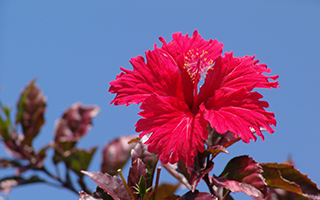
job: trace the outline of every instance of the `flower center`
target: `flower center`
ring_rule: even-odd
[[[208,70],[213,67],[212,66],[214,61],[212,59],[208,58],[208,52],[204,50],[194,49],[190,49],[185,56],[184,69],[186,70],[190,77],[193,84],[193,105],[191,109],[191,112],[195,114],[198,112],[197,100],[198,90],[198,85],[199,81],[204,79],[206,75]]]
[[[208,52],[204,50],[200,51],[198,50],[200,49],[190,49],[185,56],[184,69],[186,69],[186,70],[190,77],[193,83],[198,83],[200,79],[201,81],[203,76],[204,79],[206,74],[208,70],[212,67],[213,63],[213,60],[209,58],[208,60]]]

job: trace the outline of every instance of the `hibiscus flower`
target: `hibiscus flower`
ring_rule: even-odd
[[[150,133],[150,138],[146,142],[149,151],[157,154],[163,163],[176,163],[180,158],[189,166],[193,165],[194,159],[198,152],[203,152],[205,148],[204,141],[208,138],[207,123],[218,132],[222,134],[228,131],[234,133],[235,137],[240,137],[247,144],[251,139],[256,140],[254,132],[263,139],[260,128],[265,128],[270,134],[275,131],[269,126],[277,124],[273,113],[266,111],[269,103],[260,100],[263,96],[252,89],[257,88],[275,88],[279,86],[277,81],[270,82],[269,79],[276,80],[279,76],[267,76],[263,74],[272,72],[265,64],[258,64],[259,60],[254,60],[254,56],[234,57],[232,52],[222,56],[223,44],[215,40],[205,41],[195,30],[193,36],[183,35],[179,32],[172,35],[173,40],[168,43],[160,36],[160,40],[163,44],[161,48],[155,45],[154,49],[146,52],[146,61],[141,55],[130,60],[134,70],[121,68],[122,72],[111,82],[109,92],[118,94],[110,104],[120,105],[141,104],[142,111],[138,114],[142,117],[136,124],[136,131],[140,132],[140,137]]]

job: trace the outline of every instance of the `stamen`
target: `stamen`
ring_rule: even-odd
[[[208,70],[211,68],[212,68],[213,62],[213,60],[209,58],[206,57],[208,53],[207,51],[203,50],[201,51],[203,52],[199,52],[199,49],[194,50],[193,48],[186,53],[184,67],[189,75],[193,83],[203,79],[206,75]]]

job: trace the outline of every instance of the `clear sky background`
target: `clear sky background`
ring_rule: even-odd
[[[41,134],[34,140],[37,149],[53,139],[54,121],[60,117],[65,109],[74,103],[79,101],[86,105],[98,105],[101,111],[94,121],[94,127],[78,146],[87,149],[95,145],[100,146],[88,171],[100,171],[101,151],[104,144],[112,139],[122,135],[135,133],[134,125],[139,118],[137,105],[125,106],[109,105],[114,96],[108,93],[109,84],[120,71],[119,66],[132,69],[128,59],[142,54],[156,43],[160,45],[157,37],[161,36],[170,42],[172,33],[179,32],[191,34],[196,28],[205,40],[216,39],[224,44],[224,52],[233,51],[235,56],[253,55],[272,69],[272,75],[279,75],[280,88],[259,90],[270,105],[269,111],[275,112],[277,123],[274,134],[265,133],[265,143],[259,139],[249,144],[239,142],[228,149],[231,154],[219,155],[215,161],[215,167],[212,173],[219,174],[230,159],[239,155],[249,155],[259,162],[282,162],[291,155],[298,169],[320,185],[320,143],[319,125],[320,101],[320,1],[315,0],[303,1],[246,1],[166,1],[71,1],[57,0],[53,1],[0,1],[0,97],[2,102],[14,108],[21,91],[31,79],[37,77],[37,83],[47,97],[46,123],[41,130]],[[11,200],[27,199],[79,199],[74,193],[40,184],[14,188],[9,196]],[[160,181],[175,182],[164,172]],[[93,191],[96,185],[88,177],[86,181]],[[207,191],[206,186],[200,183],[198,190]],[[240,195],[232,195],[237,199],[250,199]],[[2,146],[0,156],[6,155]],[[179,194],[188,192],[180,189]],[[52,161],[48,160],[46,164],[50,166]],[[6,174],[0,171],[1,178]]]

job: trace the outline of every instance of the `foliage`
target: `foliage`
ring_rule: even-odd
[[[214,166],[213,159],[220,153],[228,153],[227,148],[240,140],[231,133],[220,134],[208,126],[209,136],[206,141],[207,149],[202,153],[198,153],[192,166],[188,166],[181,160],[174,164],[161,164],[169,173],[177,179],[178,184],[159,183],[159,177],[160,167],[157,168],[158,158],[155,153],[150,153],[143,141],[149,139],[145,137],[141,139],[134,135],[122,136],[106,144],[103,149],[103,158],[101,172],[87,172],[92,157],[98,147],[87,150],[77,148],[77,142],[85,135],[92,126],[92,118],[98,114],[99,108],[95,106],[84,106],[79,103],[74,104],[64,112],[61,118],[57,120],[54,135],[54,141],[47,144],[37,152],[32,145],[33,139],[40,133],[41,127],[44,123],[44,118],[46,99],[33,80],[24,89],[18,102],[16,119],[13,124],[10,118],[11,110],[6,106],[1,105],[0,126],[0,134],[5,147],[11,158],[0,158],[0,168],[15,168],[15,175],[3,176],[0,181],[1,192],[8,193],[15,187],[35,183],[53,184],[66,188],[79,195],[79,199],[83,200],[106,199],[137,199],[156,200],[165,199],[169,200],[180,199],[232,199],[230,192],[242,192],[257,199],[270,199],[276,197],[276,199],[320,199],[320,190],[308,177],[297,170],[292,163],[258,163],[248,156],[239,156],[230,160],[219,176],[209,174]],[[44,164],[49,149],[54,150],[53,161],[56,166],[63,162],[67,173],[63,176],[48,171]],[[123,181],[117,175],[119,170],[128,162],[131,156],[131,164],[127,181]],[[83,179],[84,175],[90,177],[98,186],[94,193],[88,190]],[[181,183],[191,190],[182,196],[173,194]],[[196,188],[201,179],[207,182],[209,192],[199,192]],[[78,186],[72,181],[70,171],[78,178]],[[24,176],[26,171],[33,171],[34,175],[28,177]],[[38,177],[40,172],[48,175],[47,179]],[[17,133],[19,125],[22,129],[22,133]],[[156,184],[154,186],[154,178],[157,174]]]
[[[0,103],[0,137],[10,157],[0,159],[0,169],[15,168],[14,174],[0,178],[0,192],[8,193],[15,187],[35,183],[42,183],[65,188],[79,195],[79,200],[185,200],[233,200],[231,193],[241,192],[257,200],[267,199],[271,200],[292,199],[296,200],[311,199],[320,199],[320,191],[316,184],[295,168],[291,161],[284,163],[260,163],[247,155],[242,155],[232,158],[219,176],[211,173],[214,166],[215,157],[221,153],[229,153],[227,148],[240,140],[247,142],[256,138],[255,134],[263,138],[261,131],[274,132],[270,126],[276,123],[273,113],[263,109],[269,107],[267,102],[259,100],[263,95],[251,91],[255,88],[278,88],[278,82],[269,82],[268,78],[275,80],[279,76],[266,76],[261,73],[270,72],[264,64],[260,64],[251,57],[234,58],[232,53],[227,53],[222,58],[222,44],[214,40],[204,41],[196,30],[192,38],[177,33],[173,35],[174,40],[168,43],[160,37],[163,46],[147,52],[147,64],[141,56],[132,59],[133,71],[124,69],[111,84],[110,93],[118,93],[112,102],[116,105],[138,103],[142,110],[139,114],[142,118],[136,123],[136,132],[143,132],[138,135],[121,136],[106,144],[103,149],[101,172],[91,172],[87,171],[97,148],[84,149],[78,148],[78,143],[92,127],[92,120],[99,112],[98,106],[85,106],[80,103],[75,103],[68,108],[56,122],[53,139],[38,150],[33,147],[33,140],[41,133],[41,127],[45,122],[46,98],[33,79],[23,90],[18,101],[15,119],[11,120],[11,110]],[[178,181],[174,184],[159,182],[160,172],[163,167]],[[50,172],[45,165],[48,150],[53,150],[52,160],[57,172]],[[98,185],[95,191],[89,191],[84,180],[86,176]],[[181,196],[174,193],[181,184],[190,190]],[[123,175],[121,169],[131,160],[131,164],[127,179]],[[208,187],[208,191],[200,192],[196,188],[202,179]],[[198,94],[197,89],[203,73],[208,74]],[[60,167],[64,167],[65,175],[59,173]],[[39,176],[42,172],[45,176]]]

